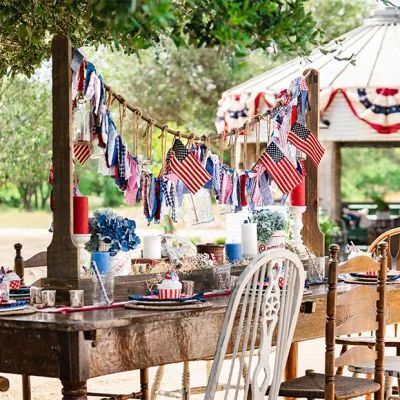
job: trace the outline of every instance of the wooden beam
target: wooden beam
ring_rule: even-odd
[[[72,147],[72,111],[71,88],[71,43],[67,36],[58,33],[52,40],[52,94],[53,116],[53,167],[54,177],[53,194],[54,198],[53,227],[53,238],[48,248],[47,263],[48,279],[64,281],[71,280],[79,280],[79,252],[71,240],[73,221],[73,206],[72,202],[73,170],[71,147]]]
[[[308,156],[305,165],[307,173],[306,178],[306,201],[307,209],[303,215],[303,219],[304,227],[302,232],[304,243],[315,255],[320,256],[324,255],[324,236],[319,227],[319,208],[318,185],[318,170]],[[307,125],[318,137],[319,121],[319,72],[313,69],[309,69],[304,72],[309,89],[309,102],[311,110],[307,115]]]
[[[342,145],[338,142],[336,142],[333,147],[334,149],[334,170],[330,172],[334,175],[334,204],[333,204],[335,212],[334,215],[335,220],[340,220],[341,215],[342,211],[341,190],[342,165],[341,149]]]

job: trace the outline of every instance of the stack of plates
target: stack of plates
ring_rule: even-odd
[[[170,310],[193,309],[206,308],[211,306],[211,304],[205,301],[202,296],[182,297],[178,299],[172,299],[168,300],[164,299],[159,299],[158,296],[151,295],[147,296],[129,296],[130,300],[125,306],[127,308],[154,310]]]
[[[5,312],[21,310],[25,309],[28,307],[28,303],[24,301],[10,300],[7,302],[0,302],[0,313]]]
[[[345,282],[358,283],[372,284],[376,284],[378,279],[377,276],[371,275],[364,273],[351,273],[349,279],[345,279]],[[400,276],[399,271],[388,271],[387,276],[387,283],[400,283]]]

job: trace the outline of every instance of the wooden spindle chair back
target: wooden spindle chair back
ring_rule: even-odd
[[[393,269],[400,270],[400,227],[398,228],[391,229],[383,233],[371,243],[372,244],[368,247],[368,251],[375,255],[378,251],[378,244],[383,241],[387,242],[388,246],[387,252],[388,264],[389,269]]]
[[[261,254],[248,265],[241,275],[229,301],[208,384],[205,399],[209,400],[213,399],[216,391],[226,355],[231,354],[232,358],[226,361],[229,367],[224,399],[229,400],[237,399],[239,395],[239,389],[244,390],[244,395],[240,394],[240,398],[256,400],[264,399],[269,386],[269,399],[277,399],[284,368],[286,363],[295,328],[304,290],[305,274],[302,264],[297,255],[287,250],[279,249]],[[271,366],[271,354],[273,343],[273,338],[276,339],[276,349],[274,367]],[[283,265],[284,270],[283,279],[279,279],[278,270]],[[268,286],[263,286],[268,280]]]
[[[16,255],[14,261],[14,270],[20,277],[23,283],[24,280],[25,268],[43,267],[47,266],[47,251],[40,252],[34,255],[25,261],[22,256],[22,244],[16,243],[14,247],[16,251]]]
[[[338,258],[339,246],[334,244],[330,246],[329,272],[327,302],[326,339],[325,378],[325,400],[335,400],[335,371],[336,367],[342,367],[363,362],[375,361],[375,369],[374,380],[381,385],[381,389],[375,393],[375,400],[382,400],[384,391],[384,371],[383,367],[385,331],[386,286],[387,266],[387,243],[383,242],[378,245],[378,256],[377,261],[365,255],[361,255],[339,264]],[[361,331],[375,331],[375,350],[370,349],[364,346],[354,346],[342,353],[339,357],[335,358],[335,336],[356,333]],[[351,289],[338,294],[337,289],[338,274],[359,273],[366,273],[369,272],[377,272],[377,285],[356,285]]]

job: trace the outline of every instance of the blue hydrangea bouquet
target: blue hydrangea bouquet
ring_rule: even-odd
[[[89,222],[89,230],[91,235],[91,239],[86,245],[86,249],[91,252],[100,250],[100,244],[106,244],[110,253],[114,254],[120,251],[127,252],[136,248],[140,243],[140,239],[135,232],[136,226],[136,221],[121,217],[117,215],[111,210],[106,209],[104,210],[96,210]]]

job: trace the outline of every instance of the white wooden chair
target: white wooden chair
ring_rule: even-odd
[[[226,356],[232,354],[231,359],[226,361],[229,365],[228,379],[224,385],[224,400],[249,399],[256,400],[263,399],[269,390],[268,400],[275,400],[278,395],[284,369],[293,337],[299,312],[304,289],[305,273],[301,262],[295,254],[287,250],[276,249],[262,254],[252,261],[241,275],[228,304],[205,396],[205,400],[214,400]],[[282,262],[284,267],[283,286],[280,290],[277,269]],[[276,344],[274,366],[272,367],[271,357],[273,344]],[[264,281],[268,279],[269,285],[264,289]],[[242,372],[247,365],[245,373]],[[238,394],[243,389],[244,393]],[[272,342],[276,337],[276,343]]]

